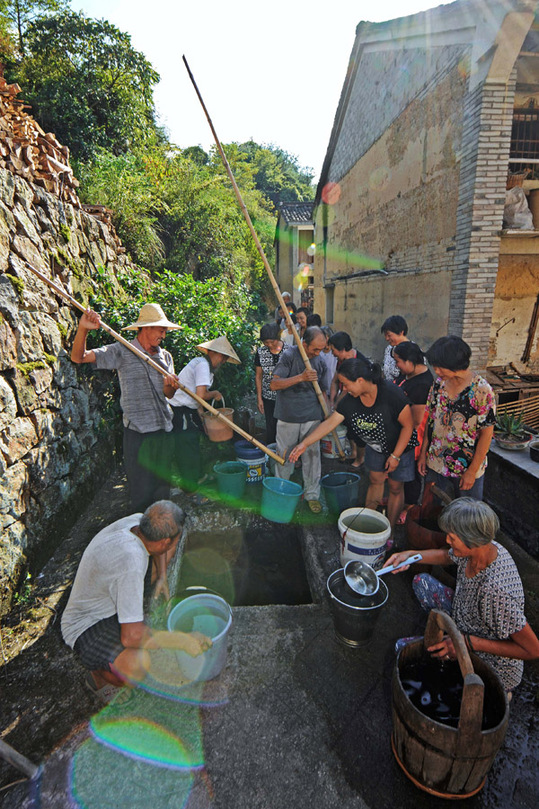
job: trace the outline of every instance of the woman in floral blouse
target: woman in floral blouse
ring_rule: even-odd
[[[426,406],[428,417],[427,425],[418,462],[418,469],[428,482],[433,481],[444,491],[454,497],[465,495],[478,500],[482,500],[484,475],[495,422],[495,399],[493,391],[484,378],[469,369],[471,349],[460,337],[448,336],[438,339],[427,352],[426,356],[437,377],[430,391]]]
[[[269,389],[274,370],[286,347],[279,337],[280,330],[277,323],[267,323],[260,329],[260,339],[263,345],[258,348],[255,357],[255,382],[257,394],[257,404],[259,412],[265,416],[266,426],[266,438],[267,444],[274,443],[276,439],[276,420],[273,415],[276,401],[276,392]]]

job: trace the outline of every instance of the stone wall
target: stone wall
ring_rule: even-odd
[[[0,526],[2,537],[0,548],[0,612],[6,610],[19,578],[28,563],[46,557],[48,550],[74,521],[113,463],[118,418],[111,398],[112,373],[95,374],[70,362],[69,353],[79,313],[53,294],[26,266],[30,263],[85,305],[95,277],[106,268],[113,285],[116,273],[130,262],[112,230],[99,220],[6,170],[0,170]]]

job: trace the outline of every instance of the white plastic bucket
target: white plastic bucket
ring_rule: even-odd
[[[375,569],[380,568],[383,563],[386,544],[391,534],[391,528],[388,519],[382,514],[372,509],[355,507],[347,509],[339,515],[338,526],[341,537],[340,559],[343,567],[349,560],[357,560],[365,562]],[[348,527],[352,524],[352,528]]]
[[[246,466],[246,480],[247,484],[253,484],[262,482],[264,478],[268,456],[264,454],[260,454],[257,458],[251,459],[238,458],[238,461],[242,463]]]
[[[228,633],[232,623],[232,611],[230,605],[218,595],[202,593],[188,597],[175,606],[168,617],[167,625],[168,631],[199,632],[212,638],[212,646],[204,653],[196,657],[192,657],[186,652],[180,650],[176,651],[178,665],[183,676],[190,681],[205,681],[210,680],[218,676],[226,664]]]
[[[323,457],[331,459],[340,457],[339,453],[333,433],[331,433],[321,439],[320,444]],[[337,427],[336,431],[343,450],[346,454],[350,448],[347,438],[347,428],[341,425]]]

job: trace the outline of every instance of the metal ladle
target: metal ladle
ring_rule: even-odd
[[[352,560],[347,563],[344,568],[344,577],[347,584],[354,593],[364,596],[374,595],[379,590],[379,577],[386,574],[419,561],[422,559],[422,555],[418,553],[413,555],[397,565],[391,565],[380,570],[376,571],[371,566],[364,562],[357,560]]]

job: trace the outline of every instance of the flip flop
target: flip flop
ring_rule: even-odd
[[[322,504],[317,500],[308,500],[307,503],[309,508],[312,513],[317,514],[321,513],[322,509]]]
[[[115,686],[108,683],[98,689],[91,672],[86,672],[84,679],[84,685],[94,696],[104,703],[109,703],[122,691],[122,687]]]

